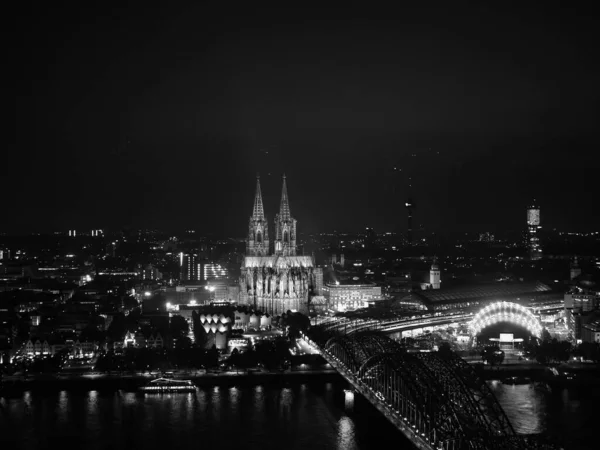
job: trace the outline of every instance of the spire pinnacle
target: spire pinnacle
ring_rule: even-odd
[[[254,205],[252,217],[253,220],[265,220],[264,213],[264,209],[263,205],[261,189],[260,184],[260,177],[257,173],[256,189]]]
[[[282,196],[281,194],[280,210],[279,215],[281,220],[291,220],[291,216],[288,197],[286,181],[286,177],[284,173],[283,177]]]

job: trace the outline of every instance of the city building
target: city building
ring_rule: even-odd
[[[273,255],[269,255],[268,236],[268,229],[265,217],[259,178],[257,182],[253,213],[251,217],[246,247],[247,253],[242,264],[240,282],[240,303],[249,305],[272,315],[281,315],[289,310],[307,313],[311,296],[315,295],[316,287],[319,283],[316,278],[320,272],[315,272],[314,259],[310,256],[296,256],[296,221],[291,215],[285,175],[284,175],[281,198],[280,210],[275,219],[275,238]]]
[[[583,342],[600,343],[600,320],[595,320],[595,321],[582,325],[581,339]]]
[[[556,306],[559,310],[563,308],[563,294],[552,290],[550,287],[538,281],[531,282],[504,283],[491,283],[456,286],[439,289],[416,290],[408,293],[405,297],[398,299],[402,302],[418,302],[429,310],[434,312],[458,309],[479,309],[489,303],[500,301],[510,301],[534,308],[545,303]]]
[[[140,277],[144,280],[159,280],[163,278],[163,276],[161,272],[155,267],[149,264],[144,267],[144,268],[140,270]]]
[[[202,263],[202,280],[205,281],[224,279],[228,278],[228,272],[226,268],[217,263],[210,262]]]
[[[543,256],[538,233],[541,228],[540,223],[540,208],[534,203],[527,208],[527,245],[529,252],[530,260],[538,260]]]
[[[327,283],[323,288],[323,292],[327,305],[328,309],[336,311],[345,311],[368,307],[370,302],[379,301],[383,299],[381,289],[381,287],[373,283],[355,278],[341,282]]]
[[[180,255],[180,281],[200,281],[202,278],[202,274],[201,265],[198,259],[198,255],[191,253],[185,253],[181,252]]]

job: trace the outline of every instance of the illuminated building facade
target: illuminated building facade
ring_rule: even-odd
[[[180,253],[180,280],[185,281],[200,281],[202,276],[201,265],[198,260],[198,256],[195,254],[188,254]]]
[[[344,281],[346,282],[327,283],[323,288],[323,293],[329,309],[337,311],[345,311],[368,307],[370,301],[382,300],[382,296],[381,287],[369,282],[361,281]]]
[[[533,260],[537,260],[541,259],[542,253],[538,233],[541,228],[540,221],[540,208],[534,204],[533,204],[527,208],[527,242],[530,258]]]
[[[430,283],[431,289],[440,289],[441,285],[441,274],[440,269],[436,261],[434,260],[430,270]]]
[[[200,259],[197,254],[188,254],[180,253],[180,281],[208,281],[213,280],[226,279],[228,275],[227,269],[219,264],[205,260]]]
[[[202,267],[203,280],[207,281],[227,278],[228,274],[227,269],[219,264],[215,263],[204,263]]]
[[[268,229],[263,206],[259,180],[257,182],[253,213],[251,217],[246,249],[247,253],[241,268],[239,303],[249,305],[271,315],[281,315],[289,310],[307,313],[310,296],[316,295],[317,277],[320,272],[315,270],[313,258],[309,256],[297,256],[296,251],[296,221],[291,215],[285,175],[284,177],[279,212],[275,219],[275,231],[274,254],[270,255]]]
[[[280,206],[280,210],[275,219],[275,255],[286,256],[296,256],[296,225],[297,221],[291,217],[285,176],[284,174],[283,181],[282,192]]]

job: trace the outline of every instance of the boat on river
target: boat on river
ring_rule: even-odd
[[[196,385],[190,380],[177,380],[165,378],[159,378],[154,380],[153,380],[148,384],[139,388],[139,392],[150,393],[172,393],[181,392],[179,393],[196,392]]]
[[[526,377],[512,376],[514,377],[508,377],[503,379],[502,382],[503,384],[516,385],[529,384],[531,383],[531,379]]]

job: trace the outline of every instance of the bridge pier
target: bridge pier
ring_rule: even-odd
[[[348,388],[350,389],[344,389],[345,395],[345,410],[348,412],[352,412],[354,409],[354,399],[355,393],[354,389]]]

